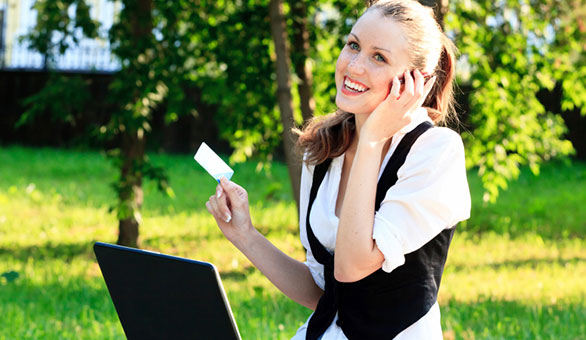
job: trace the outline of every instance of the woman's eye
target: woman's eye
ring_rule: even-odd
[[[348,46],[353,50],[357,50],[359,49],[359,45],[355,42],[348,42]]]
[[[385,59],[382,55],[379,54],[377,54],[374,56],[375,60],[382,62],[383,62],[387,61]]]

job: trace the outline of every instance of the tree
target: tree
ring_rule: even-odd
[[[97,130],[103,141],[115,142],[119,147],[108,151],[120,171],[119,177],[113,184],[118,196],[118,203],[114,206],[119,220],[119,244],[137,247],[143,197],[142,184],[144,178],[155,179],[160,189],[172,195],[164,170],[151,164],[145,154],[146,137],[149,131],[152,111],[166,98],[167,108],[178,109],[184,97],[182,82],[186,74],[184,65],[189,54],[185,51],[194,48],[186,42],[187,38],[181,35],[178,27],[181,21],[187,22],[188,8],[185,2],[170,2],[147,0],[126,0],[118,20],[109,31],[110,43],[122,66],[110,86],[110,97],[115,109],[109,122]],[[90,19],[88,5],[82,0],[61,0],[57,1],[37,0],[32,7],[38,11],[36,27],[28,37],[31,47],[49,56],[61,54],[69,47],[67,37],[75,37],[73,30],[81,26],[86,37],[95,37],[97,23]],[[43,112],[43,108],[49,105],[50,97],[44,97],[48,102],[38,103],[23,115],[23,120],[34,119],[35,115]],[[52,47],[57,31],[63,38],[57,43],[58,51]],[[76,8],[74,21],[67,15],[71,5]],[[155,27],[162,38],[155,37]],[[53,108],[51,113],[56,114],[60,108]],[[56,85],[50,82],[45,89]],[[168,109],[169,116],[176,114]],[[84,105],[78,103],[78,108]]]
[[[469,76],[461,80],[471,84],[469,122],[472,132],[464,134],[467,151],[467,163],[469,167],[477,167],[486,191],[484,197],[485,201],[494,201],[500,189],[505,189],[508,181],[518,177],[520,165],[528,164],[536,175],[539,171],[539,164],[556,156],[569,155],[572,151],[572,144],[563,138],[566,128],[560,115],[547,111],[536,96],[542,88],[552,90],[556,83],[564,88],[563,106],[567,108],[582,107],[582,113],[586,112],[586,73],[584,48],[577,48],[585,43],[585,32],[575,21],[584,23],[584,4],[578,1],[538,0],[517,0],[497,1],[479,0],[475,1],[452,1],[446,24],[449,34],[453,35],[460,50],[462,65],[469,65]]]
[[[292,50],[291,58],[296,74],[299,79],[298,87],[298,91],[300,99],[300,107],[304,123],[313,117],[313,113],[315,108],[315,102],[313,98],[313,81],[312,68],[310,60],[310,40],[308,27],[307,6],[304,0],[289,0],[290,14],[292,22]]]
[[[258,75],[271,75],[272,65],[269,54],[270,30],[267,2],[230,3],[148,0],[125,0],[118,18],[108,33],[113,52],[123,66],[108,89],[113,110],[110,121],[94,131],[106,145],[117,145],[108,152],[121,174],[113,184],[118,196],[118,203],[113,207],[119,219],[119,244],[137,247],[143,197],[142,184],[144,179],[155,179],[160,190],[172,195],[164,169],[152,165],[145,153],[146,139],[150,131],[153,110],[163,105],[165,121],[172,122],[180,115],[197,113],[193,107],[193,101],[186,97],[185,90],[198,87],[202,102],[219,107],[217,118],[222,133],[236,148],[233,159],[242,160],[256,152],[269,157],[279,142],[281,130],[278,115],[274,109],[274,85],[271,78]],[[33,7],[38,11],[36,27],[28,37],[31,47],[51,57],[65,52],[69,46],[67,37],[72,36],[76,27],[93,23],[89,15],[89,8],[83,0],[37,0]],[[43,90],[29,100],[31,107],[22,117],[21,121],[31,121],[36,115],[49,112],[56,118],[74,121],[73,113],[82,111],[84,102],[76,102],[67,115],[63,115],[61,106],[52,105],[62,89],[69,84],[63,80],[61,87],[56,87],[57,81],[49,82]],[[57,32],[62,34],[62,43],[57,50],[52,46]],[[76,17],[70,18],[67,11],[76,5]],[[87,37],[96,37],[95,31],[83,30]],[[67,79],[58,75],[55,79]]]
[[[272,36],[275,45],[276,61],[275,65],[277,78],[277,95],[281,116],[281,120],[283,127],[283,132],[284,150],[289,172],[290,180],[297,206],[299,206],[299,191],[301,171],[300,163],[295,156],[295,141],[293,137],[292,130],[294,127],[294,122],[291,91],[290,62],[290,55],[288,45],[288,38],[281,4],[280,0],[271,0],[269,6]]]
[[[113,97],[118,98],[125,104],[119,112],[113,116],[113,123],[117,125],[116,132],[120,138],[119,160],[120,176],[116,186],[119,202],[118,210],[119,230],[118,244],[137,247],[140,221],[140,212],[143,202],[142,179],[148,164],[145,157],[146,131],[153,106],[160,101],[160,97],[148,96],[156,91],[159,79],[155,77],[145,77],[136,81],[129,87],[128,82],[136,79],[128,79],[128,74],[133,78],[140,74],[148,74],[153,59],[157,57],[155,53],[152,39],[153,19],[151,15],[153,5],[152,0],[138,0],[136,1],[127,1],[120,14],[121,20],[112,29],[115,47],[114,51],[121,59],[123,67],[118,77],[112,85],[111,90]]]

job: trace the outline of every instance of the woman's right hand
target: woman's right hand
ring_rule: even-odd
[[[402,85],[398,77],[393,78],[392,86],[387,98],[382,101],[368,117],[366,121],[361,128],[360,141],[371,145],[384,145],[393,135],[411,122],[411,114],[422,105],[430,92],[436,80],[435,76],[427,81],[419,70],[415,70],[412,77],[410,70],[406,70],[403,75],[404,79],[404,85]]]
[[[216,189],[216,194],[211,196],[206,204],[206,208],[214,217],[219,227],[229,241],[235,244],[238,242],[245,241],[247,237],[255,230],[251,221],[249,209],[248,195],[245,189],[235,183],[230,181],[224,177],[222,177],[219,184]]]

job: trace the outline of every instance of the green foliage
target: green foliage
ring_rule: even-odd
[[[92,19],[90,15],[90,8],[84,0],[36,0],[31,8],[39,13],[35,27],[29,35],[21,38],[29,42],[31,48],[39,52],[50,60],[57,54],[63,54],[72,44],[77,44],[80,37],[84,36],[93,38],[98,36],[98,22]],[[68,12],[71,8],[75,8],[73,17],[69,16]]]
[[[579,105],[584,108],[586,76],[584,49],[571,49],[585,42],[586,32],[583,26],[577,28],[574,20],[578,19],[584,22],[586,5],[578,1],[537,0],[507,1],[463,1],[450,1],[450,10],[446,20],[447,31],[454,37],[464,60],[471,67],[470,83],[474,89],[470,96],[470,113],[471,133],[464,134],[467,150],[467,163],[469,167],[478,167],[486,191],[484,200],[494,202],[500,189],[507,189],[507,182],[518,177],[520,166],[526,164],[537,174],[541,163],[555,157],[571,154],[573,150],[571,143],[563,138],[566,129],[562,119],[557,113],[547,112],[537,98],[537,93],[542,89],[553,89],[556,83],[564,85],[564,109]]]
[[[50,70],[53,60],[57,55],[65,53],[68,48],[78,44],[81,37],[97,38],[99,25],[97,21],[93,20],[90,15],[90,8],[84,0],[36,0],[31,9],[38,12],[37,21],[32,31],[27,35],[20,37],[21,40],[28,42],[30,48],[39,52],[45,57],[46,65]],[[27,109],[21,116],[16,124],[17,127],[32,121],[37,117],[44,114],[49,114],[53,119],[67,122],[72,125],[76,125],[76,118],[83,114],[83,109],[90,97],[88,85],[79,75],[69,77],[55,73],[50,73],[47,83],[38,93],[32,95],[22,102]],[[72,7],[74,15],[70,17],[69,12]]]
[[[85,105],[90,101],[90,95],[88,85],[80,76],[66,76],[55,73],[51,73],[44,87],[37,93],[30,96],[23,101],[24,106],[28,108],[19,118],[16,124],[17,127],[32,121],[39,116],[49,113],[52,119],[66,122],[72,125],[76,125],[76,123],[84,112]]]
[[[255,154],[267,159],[271,158],[282,138],[282,128],[277,110],[275,97],[276,87],[273,62],[275,57],[272,51],[272,41],[268,16],[268,1],[249,1],[243,2],[227,3],[223,6],[218,4],[215,9],[216,17],[207,12],[207,22],[202,23],[201,46],[210,56],[205,66],[206,73],[193,74],[190,79],[202,90],[202,99],[208,103],[217,105],[218,110],[216,122],[222,136],[236,149],[230,160],[234,162],[241,162]]]
[[[336,110],[335,102],[336,90],[336,86],[334,81],[335,67],[338,56],[345,43],[345,38],[349,33],[354,22],[361,15],[365,8],[364,1],[322,1],[316,2],[312,2],[308,9],[310,19],[310,54],[314,67],[314,97],[316,104],[315,114],[318,115],[331,113]]]

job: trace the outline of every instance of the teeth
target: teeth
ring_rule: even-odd
[[[367,88],[364,87],[351,81],[347,78],[346,78],[344,82],[344,85],[349,88],[353,90],[358,92],[362,92],[366,91]]]

